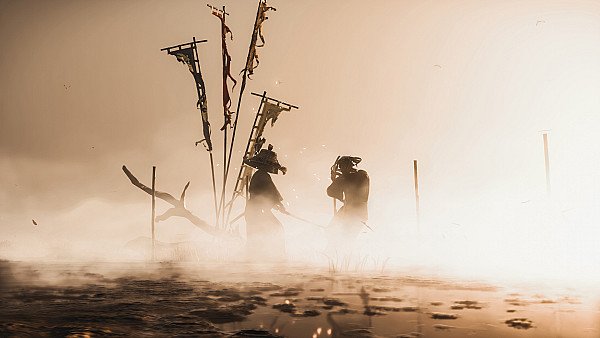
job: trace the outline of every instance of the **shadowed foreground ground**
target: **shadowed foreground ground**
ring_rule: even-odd
[[[259,337],[490,337],[599,337],[600,329],[598,305],[575,291],[527,289],[517,290],[483,283],[412,277],[405,275],[385,276],[338,274],[290,266],[266,267],[239,265],[231,267],[160,264],[35,264],[2,261],[0,267],[0,337],[42,336],[63,337],[104,336]]]

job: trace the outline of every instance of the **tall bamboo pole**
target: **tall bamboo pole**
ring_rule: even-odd
[[[547,133],[544,133],[543,136],[544,151],[545,161],[545,166],[546,182],[547,194],[550,194],[551,190],[550,179],[550,167],[549,160],[548,141],[548,137]]]
[[[156,166],[153,166],[152,173],[152,207],[151,216],[152,248],[152,261],[155,261],[155,219],[156,197],[156,191],[155,187],[156,175]]]

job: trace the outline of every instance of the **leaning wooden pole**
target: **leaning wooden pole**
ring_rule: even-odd
[[[544,152],[545,162],[545,166],[546,182],[547,194],[550,194],[551,190],[550,179],[550,167],[549,160],[548,141],[548,137],[547,133],[544,133],[543,136]]]
[[[153,166],[152,173],[152,201],[151,222],[151,226],[152,248],[152,261],[155,261],[155,225],[156,203],[156,191],[155,187],[156,175],[156,166]]]
[[[228,172],[227,171],[227,148],[228,128],[225,124],[224,132],[223,157],[223,172],[222,185],[221,200],[219,206],[223,205],[225,199],[225,195],[227,179]],[[225,24],[226,16],[227,15],[225,6],[223,5],[222,9],[223,15],[222,29]],[[222,217],[223,223],[223,228],[227,227],[226,226],[225,221],[225,212],[224,208],[222,208],[220,217]],[[222,49],[222,66],[225,71],[226,65],[226,57]],[[227,76],[224,76],[224,86],[227,86]],[[224,106],[224,116],[228,113],[228,109]],[[218,221],[217,222],[217,226],[219,226]],[[224,121],[226,124],[227,120]],[[216,209],[219,210],[219,208]]]
[[[418,173],[418,167],[417,160],[414,160],[413,163],[414,180],[415,200],[416,212],[417,226],[417,230],[420,231],[420,215],[419,194]]]
[[[253,26],[253,34],[251,38],[248,54],[246,62],[245,67],[242,73],[242,78],[236,110],[235,112],[236,116],[234,122],[229,151],[227,158],[227,162],[224,164],[226,168],[225,173],[226,177],[224,178],[227,179],[230,167],[231,161],[231,157],[233,152],[235,139],[240,112],[243,95],[247,81],[248,71],[247,65],[253,56],[252,51],[258,35],[257,25],[259,18],[261,7],[263,0],[258,0],[258,7],[256,15],[255,22]],[[225,194],[225,183],[223,187],[222,195]],[[225,207],[222,204],[221,207]]]

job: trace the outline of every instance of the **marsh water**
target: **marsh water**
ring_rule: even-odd
[[[511,285],[403,272],[375,273],[332,273],[325,269],[282,264],[269,266],[234,263],[223,263],[206,265],[163,263],[31,263],[2,261],[0,267],[0,337],[46,336],[59,337],[126,336],[203,337],[403,337],[600,337],[600,302],[589,290],[549,285]]]

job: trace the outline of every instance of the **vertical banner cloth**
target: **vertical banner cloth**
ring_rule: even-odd
[[[197,108],[200,109],[203,126],[203,131],[204,141],[206,141],[207,149],[208,151],[212,151],[212,144],[210,136],[211,135],[210,124],[208,118],[207,101],[204,82],[199,67],[199,61],[195,59],[194,46],[182,49],[168,51],[168,53],[176,57],[178,61],[187,65],[194,78],[198,95]]]
[[[250,157],[255,156],[260,150],[266,141],[262,136],[264,129],[269,121],[271,121],[271,127],[273,127],[279,116],[283,111],[289,111],[292,109],[289,107],[283,107],[279,105],[272,103],[268,101],[264,101],[262,109],[262,113],[260,118],[257,124],[256,139],[252,147],[253,148]],[[249,166],[245,165],[244,166],[241,177],[242,178],[249,181],[253,173],[253,168]]]
[[[258,54],[256,51],[256,47],[263,47],[265,43],[264,37],[262,33],[262,23],[268,19],[266,15],[267,11],[271,10],[276,11],[276,9],[267,5],[266,1],[262,1],[259,7],[256,23],[254,29],[250,46],[250,51],[249,55],[245,69],[247,72],[248,76],[253,75],[253,71],[258,67],[259,63],[259,59]],[[256,42],[259,37],[262,43],[259,46]]]
[[[230,39],[233,40],[233,36],[231,31],[225,22],[224,14],[214,11],[211,13],[220,19],[221,25],[222,50],[223,66],[223,96],[224,118],[224,124],[220,130],[224,130],[227,126],[232,127],[231,122],[231,117],[232,113],[230,111],[231,103],[231,99],[227,82],[229,78],[233,83],[232,91],[235,86],[237,82],[231,74],[231,57],[228,51],[226,42],[227,34],[230,33]]]
[[[265,101],[263,104],[262,115],[257,125],[257,132],[256,141],[254,145],[254,154],[258,153],[264,144],[266,139],[262,137],[263,132],[265,127],[269,120],[271,121],[271,128],[277,120],[279,116],[282,111],[290,111],[291,107],[282,107],[278,105]]]

